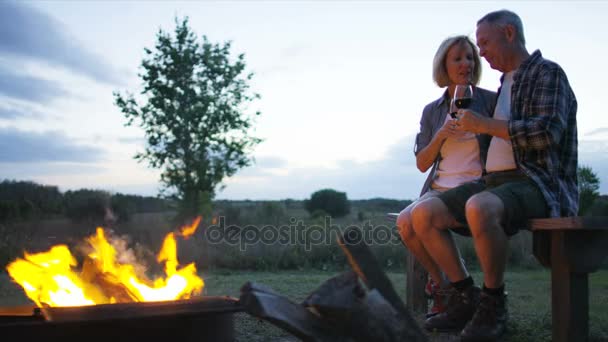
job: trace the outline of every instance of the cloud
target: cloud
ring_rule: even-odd
[[[48,104],[51,100],[68,95],[68,93],[56,82],[15,73],[14,72],[0,66],[0,94],[16,99],[43,104]]]
[[[279,157],[267,156],[260,156],[255,159],[255,165],[259,167],[260,168],[281,168],[286,167],[288,163],[285,159]]]
[[[146,143],[146,139],[143,137],[121,137],[117,139],[119,140],[118,141],[123,144],[133,144],[142,145]]]
[[[282,49],[275,56],[264,64],[264,66],[257,70],[256,73],[260,78],[271,77],[276,77],[284,75],[287,72],[293,69],[293,64],[302,65],[301,60],[310,58],[310,46],[298,43],[294,43]]]
[[[299,199],[308,198],[314,191],[324,188],[331,188],[341,191],[345,191],[350,199],[364,199],[376,197],[407,199],[417,198],[426,176],[418,171],[415,165],[415,158],[411,147],[413,143],[413,136],[409,136],[396,143],[387,150],[383,159],[362,163],[349,160],[338,161],[336,168],[288,168],[284,174],[275,174],[262,165],[257,165],[250,171],[239,172],[236,176],[226,182],[226,188],[218,194],[218,198],[233,199],[279,199],[290,198]]]
[[[88,163],[98,161],[101,159],[103,152],[98,148],[76,144],[63,134],[59,132],[52,131],[40,133],[20,130],[15,128],[6,127],[0,129],[0,163],[26,163],[49,162],[73,162]]]
[[[7,120],[14,120],[19,118],[23,118],[36,119],[45,116],[37,110],[13,104],[9,105],[6,100],[0,97],[0,119]]]
[[[608,127],[601,127],[603,128],[598,128],[588,132],[584,135],[588,136],[595,135],[603,133],[608,133]]]
[[[85,75],[97,81],[114,85],[122,83],[122,77],[112,66],[77,42],[60,22],[40,11],[22,3],[14,1],[0,1],[0,53],[11,55],[20,58],[29,58],[64,67],[77,73]]]
[[[94,164],[88,164],[68,162],[52,162],[28,163],[0,162],[0,166],[2,169],[2,179],[26,180],[40,178],[40,176],[50,177],[55,176],[73,176],[86,174],[90,177],[97,174],[100,174],[107,169]]]

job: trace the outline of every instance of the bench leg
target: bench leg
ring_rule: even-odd
[[[551,274],[552,288],[552,339],[554,342],[581,341],[587,341],[588,337],[588,316],[589,304],[588,273],[575,273],[571,271],[571,267],[567,261],[565,247],[565,232],[561,231],[553,231],[551,241],[551,264],[552,270]]]
[[[427,300],[424,291],[427,279],[427,272],[417,260],[408,252],[407,262],[406,295],[407,306],[412,311],[418,313],[427,313]]]

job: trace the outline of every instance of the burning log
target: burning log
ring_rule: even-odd
[[[98,227],[95,234],[86,239],[90,250],[85,259],[84,271],[78,271],[78,262],[66,245],[55,245],[48,251],[32,254],[25,252],[23,258],[18,258],[7,266],[7,271],[14,281],[22,286],[27,296],[39,306],[75,306],[140,301],[162,301],[188,298],[199,293],[204,286],[204,281],[197,275],[195,263],[181,267],[177,259],[177,244],[175,238],[176,233],[170,232],[165,238],[161,249],[157,257],[157,262],[164,264],[165,276],[160,276],[151,281],[138,268],[137,262],[120,258],[119,252],[107,237],[102,227]],[[188,227],[178,234],[185,237],[194,230]]]
[[[103,295],[107,298],[113,298],[115,303],[122,303],[133,302],[137,297],[126,287],[118,281],[114,282],[110,281],[112,275],[104,274],[99,268],[97,263],[89,257],[85,257],[83,264],[81,276],[84,281],[94,286],[88,288],[89,291],[93,289],[103,292]]]

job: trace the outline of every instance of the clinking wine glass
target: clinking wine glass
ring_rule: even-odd
[[[459,109],[464,109],[468,108],[471,104],[473,95],[473,89],[471,85],[456,85],[453,99],[455,107]]]
[[[458,109],[468,109],[472,102],[473,92],[473,87],[470,85],[456,85],[453,98],[451,102],[450,113],[452,118],[456,119],[456,113]],[[475,135],[468,133],[460,139],[467,139],[473,137]]]
[[[457,118],[457,116],[458,107],[456,107],[455,101],[453,97],[450,101],[450,105],[449,112],[448,112],[453,120]]]

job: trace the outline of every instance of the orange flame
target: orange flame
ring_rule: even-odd
[[[191,225],[186,225],[181,228],[180,235],[186,239],[187,239],[195,233],[201,220],[201,216],[197,216],[194,220]]]
[[[124,302],[157,301],[185,299],[201,292],[204,286],[204,281],[197,274],[196,266],[192,263],[180,268],[177,258],[177,244],[173,233],[167,234],[157,258],[158,263],[164,262],[165,270],[165,277],[159,277],[151,281],[137,272],[134,265],[117,262],[117,251],[107,239],[103,228],[97,228],[96,234],[86,239],[92,250],[87,256],[80,272],[76,271],[77,261],[65,245],[54,246],[49,251],[35,254],[24,253],[24,259],[19,258],[7,266],[8,272],[15,282],[22,286],[27,296],[39,306],[75,306]],[[186,236],[186,232],[194,233],[200,221],[200,216],[189,226],[183,228],[180,235]]]

